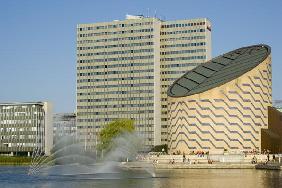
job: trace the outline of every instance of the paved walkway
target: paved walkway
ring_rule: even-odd
[[[158,169],[254,169],[256,168],[256,164],[250,164],[255,156],[258,163],[264,163],[267,159],[267,155],[253,155],[223,154],[225,155],[201,155],[203,156],[195,155],[186,155],[183,163],[183,155],[148,155],[140,160],[139,161],[123,163],[122,165],[127,168],[144,168],[148,167]],[[271,169],[274,167],[266,165],[262,167],[258,165],[257,166],[266,169]],[[275,167],[280,169],[280,165],[276,165]],[[212,164],[208,163],[212,160]]]
[[[255,164],[245,163],[221,163],[219,162],[211,164],[206,164],[208,163],[202,164],[197,164],[177,163],[173,164],[163,163],[158,163],[144,162],[137,161],[139,162],[126,162],[122,163],[122,166],[128,168],[135,169],[146,168],[165,169],[255,169]]]
[[[207,164],[185,164],[177,163],[175,164],[156,164],[154,165],[156,169],[255,169],[255,165],[254,164],[234,163],[225,163]]]

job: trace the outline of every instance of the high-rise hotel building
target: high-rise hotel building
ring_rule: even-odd
[[[169,85],[187,71],[204,62],[211,58],[211,23],[206,18],[178,20],[174,21],[164,21],[154,17],[134,16],[127,15],[126,20],[89,24],[79,24],[77,27],[77,129],[80,141],[85,143],[86,147],[90,148],[96,145],[99,141],[98,135],[103,126],[112,121],[118,118],[130,118],[135,120],[135,125],[136,129],[145,139],[145,144],[147,148],[167,142],[167,90]]]

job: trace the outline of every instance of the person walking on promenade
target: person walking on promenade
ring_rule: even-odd
[[[257,163],[257,157],[256,159],[255,154],[253,158],[252,157],[252,162],[250,163],[255,164]]]

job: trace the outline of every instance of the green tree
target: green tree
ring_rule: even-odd
[[[98,148],[101,152],[101,150],[105,150],[106,151],[110,149],[112,145],[112,140],[123,133],[128,132],[133,132],[135,128],[134,125],[134,121],[130,119],[119,119],[117,120],[112,122],[106,125],[105,126],[100,133],[100,145],[99,143]]]
[[[158,145],[154,146],[151,150],[153,152],[162,152],[167,153],[168,152],[168,148],[167,144],[162,144],[164,145]]]

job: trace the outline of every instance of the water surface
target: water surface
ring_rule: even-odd
[[[255,170],[251,169],[192,169],[182,170],[178,169],[174,170],[160,170],[156,171],[156,178],[152,178],[148,173],[139,171],[132,171],[124,172],[124,174],[105,174],[81,176],[31,176],[27,175],[28,167],[0,166],[0,187],[3,188],[9,187],[30,188],[36,187],[49,188],[57,187],[62,188],[70,188],[74,187],[81,188],[88,188],[92,187],[99,188],[111,188],[116,187],[121,188],[134,187],[145,187],[162,188],[166,187],[171,188],[194,187],[209,187],[213,188],[222,187],[252,187],[259,188],[278,187],[282,187],[282,172],[278,171]]]

